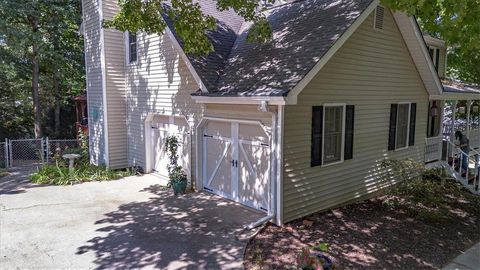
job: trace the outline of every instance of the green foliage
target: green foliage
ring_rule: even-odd
[[[412,177],[407,177],[400,182],[389,194],[388,198],[385,200],[385,204],[395,207],[400,207],[406,210],[410,216],[427,221],[435,222],[450,219],[451,215],[449,209],[451,202],[451,198],[459,197],[461,193],[461,187],[451,179],[443,168],[424,169],[415,169],[416,172],[422,172]],[[395,169],[405,170],[405,167],[412,167],[410,166],[397,166]],[[397,173],[397,175],[402,175],[402,173]],[[420,166],[413,166],[417,168]]]
[[[382,161],[381,167],[387,172],[384,175],[387,181],[402,182],[417,178],[421,176],[424,173],[425,169],[424,165],[415,161],[411,159],[401,160],[395,160],[390,159]]]
[[[9,174],[9,173],[6,169],[0,168],[0,178],[5,177],[3,176],[8,176]]]
[[[63,164],[57,162],[56,165],[45,165],[37,172],[30,176],[30,180],[34,183],[39,184],[68,185],[80,183],[84,182],[113,180],[133,175],[133,172],[129,169],[123,171],[110,169],[102,166],[86,165],[81,165],[77,167],[71,172],[70,172],[68,167]]]
[[[434,0],[430,1],[420,0],[382,0],[383,4],[395,10],[403,11],[418,18],[423,31],[435,37],[443,39],[451,49],[448,52],[449,69],[448,67],[449,76],[455,77],[467,81],[480,83],[480,0]]]
[[[314,248],[313,246],[313,250],[322,252],[327,253],[329,250],[329,244],[327,243],[321,243],[316,246]]]
[[[2,111],[0,115],[0,141],[6,137],[13,138],[32,137],[34,118],[33,112],[34,104],[32,96],[33,80],[33,73],[39,75],[38,90],[39,98],[37,106],[41,115],[41,124],[44,135],[54,137],[72,137],[74,133],[73,121],[74,115],[71,110],[73,104],[72,97],[84,91],[84,74],[83,39],[77,34],[82,19],[81,14],[81,0],[67,0],[49,1],[45,0],[23,1],[0,0],[0,87],[1,91],[0,104]],[[60,121],[63,121],[58,134],[54,134],[54,127],[55,121],[53,114],[55,104],[59,104],[62,112]],[[38,71],[33,72],[33,64],[34,59],[39,63]],[[56,81],[59,85],[60,94],[55,94],[54,87]]]
[[[202,12],[198,3],[191,0],[151,0],[147,1],[139,0],[118,0],[121,10],[113,19],[104,21],[104,27],[112,27],[122,31],[128,31],[132,32],[143,31],[149,34],[157,33],[162,35],[167,25],[162,16],[162,14],[168,17],[173,23],[173,27],[176,32],[184,43],[185,53],[197,56],[206,55],[213,50],[213,46],[210,40],[206,36],[206,32],[216,28],[216,21],[212,16],[206,15]],[[262,12],[262,1],[254,0],[217,0],[217,9],[223,11],[231,8],[247,21],[253,23],[252,28],[247,38],[248,42],[263,42],[270,39],[272,35],[270,26]],[[269,4],[274,0],[268,0]]]
[[[172,135],[167,137],[165,145],[166,145],[168,158],[169,158],[169,163],[167,166],[169,177],[168,187],[172,187],[175,183],[180,182],[187,182],[187,177],[182,167],[178,163],[178,147],[179,143],[178,138],[174,135]]]

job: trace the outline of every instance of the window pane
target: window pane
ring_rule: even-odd
[[[397,119],[396,136],[396,148],[402,148],[407,146],[408,132],[408,125],[409,111],[410,105],[408,104],[400,104],[398,107]]]
[[[339,106],[337,107],[325,107],[324,140],[324,157],[323,155],[324,164],[335,162],[341,160],[341,152],[343,133],[343,106]]]
[[[129,33],[128,37],[129,51],[129,62],[133,62],[137,60],[137,37],[135,33]]]

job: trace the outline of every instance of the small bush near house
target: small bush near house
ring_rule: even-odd
[[[1,169],[0,167],[0,178],[5,176],[9,175],[9,172],[5,169]]]
[[[71,172],[69,172],[68,166],[58,163],[55,165],[47,165],[41,168],[37,173],[33,174],[30,178],[33,183],[40,184],[67,185],[85,182],[113,180],[133,175],[133,170],[129,169],[123,171],[119,170],[112,170],[103,166],[86,165],[84,164],[77,167]]]

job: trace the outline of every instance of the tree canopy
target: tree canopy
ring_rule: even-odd
[[[0,106],[3,110],[0,114],[0,140],[5,137],[14,138],[46,135],[54,137],[66,136],[70,137],[74,135],[72,114],[73,110],[72,97],[84,91],[83,39],[77,34],[81,20],[81,0],[59,0],[55,1],[43,0],[22,1],[0,0]],[[61,122],[70,124],[64,126]]]
[[[392,9],[405,12],[418,18],[424,32],[438,38],[444,39],[450,47],[449,54],[449,75],[461,79],[480,83],[480,0],[382,0],[382,4]],[[195,55],[205,55],[213,50],[213,46],[206,36],[206,31],[216,28],[214,19],[210,16],[203,14],[199,4],[191,0],[118,0],[121,10],[111,21],[105,21],[105,27],[114,27],[123,31],[143,31],[150,34],[155,33],[162,34],[167,26],[162,16],[167,16],[173,23],[173,27],[184,43],[185,53]],[[231,9],[253,25],[248,34],[248,42],[264,42],[270,39],[272,35],[270,26],[263,12],[274,0],[263,1],[259,0],[216,0],[217,9],[221,11]]]

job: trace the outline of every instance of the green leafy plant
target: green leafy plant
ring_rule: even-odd
[[[308,248],[302,248],[301,252],[297,256],[297,265],[300,269],[305,270],[323,270],[323,261],[319,258],[315,256],[312,255],[310,249]]]
[[[329,244],[327,243],[321,243],[317,245],[318,246],[313,247],[313,250],[322,252],[327,253],[329,249]]]
[[[171,135],[166,138],[166,142],[167,154],[169,159],[169,163],[167,167],[169,178],[168,187],[174,187],[178,184],[186,184],[187,180],[187,177],[185,173],[183,168],[178,164],[178,149],[179,143],[178,139],[175,135]]]
[[[68,168],[68,167],[58,161],[55,165],[46,165],[30,176],[30,180],[34,183],[39,184],[68,185],[80,183],[84,182],[113,180],[133,175],[133,171],[129,169],[123,170],[113,170],[103,166],[85,165],[85,164],[75,167],[71,173]]]

